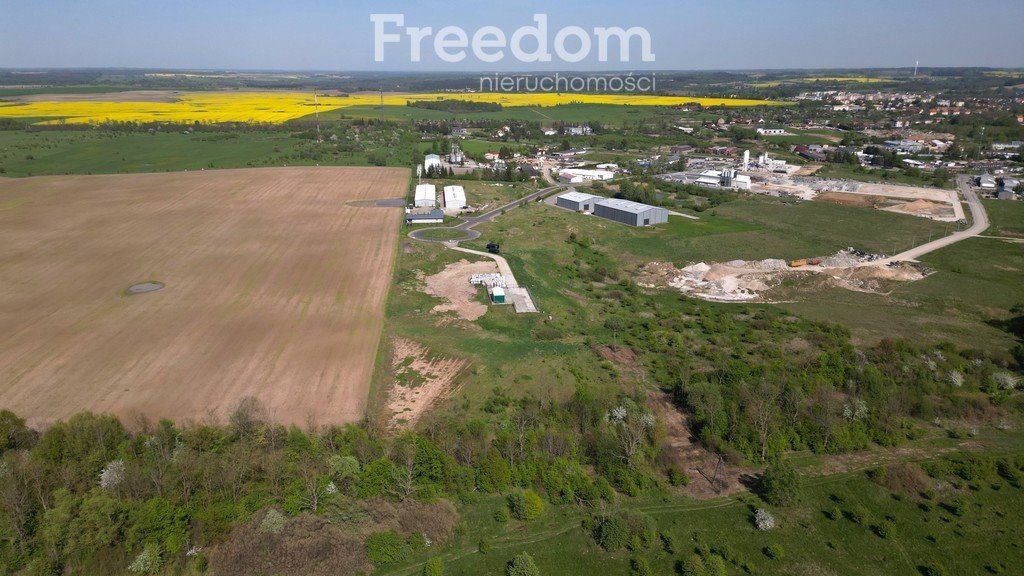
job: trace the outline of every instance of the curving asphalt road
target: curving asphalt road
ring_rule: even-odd
[[[972,216],[972,225],[966,229],[916,247],[888,258],[868,263],[874,265],[882,265],[902,261],[913,261],[927,254],[961,241],[979,235],[989,227],[990,223],[984,207],[978,196],[971,187],[971,177],[966,175],[960,175],[957,180],[961,192],[968,203]]]
[[[453,227],[434,227],[417,229],[407,235],[411,238],[419,241],[443,243],[450,243],[454,241],[437,240],[421,237],[423,233],[432,230],[457,230],[465,233],[465,237],[454,240],[455,243],[478,238],[481,234],[473,228],[482,223],[489,222],[507,210],[534,201],[565,187],[565,185],[554,185],[537,191],[519,199],[475,217],[468,218],[460,225]]]

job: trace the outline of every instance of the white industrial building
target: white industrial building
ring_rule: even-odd
[[[568,176],[572,179],[579,178],[583,181],[605,181],[613,179],[615,175],[614,171],[606,170],[569,169],[565,169],[560,172],[560,177]]]
[[[416,186],[415,195],[414,206],[418,208],[427,207],[432,208],[437,206],[437,196],[436,187],[432,184],[421,184]]]
[[[602,197],[576,191],[571,191],[556,197],[556,204],[557,206],[579,212],[593,212],[595,203],[603,198]]]
[[[575,184],[579,184],[584,182],[583,177],[569,172],[564,171],[559,173],[558,177],[559,181],[564,183]]]
[[[997,185],[996,179],[994,176],[987,174],[982,174],[978,179],[978,187],[985,189],[995,189]]]
[[[751,180],[750,176],[737,174],[735,170],[730,168],[719,171],[717,170],[706,170],[697,175],[693,182],[698,185],[709,187],[717,187],[747,190],[751,190]]]
[[[759,135],[770,136],[779,136],[786,135],[785,129],[781,128],[757,128],[756,131]]]
[[[445,186],[443,190],[445,208],[451,210],[457,210],[465,208],[467,205],[467,200],[465,191],[463,187],[464,186],[453,185],[449,186]]]
[[[425,156],[423,167],[424,165],[424,171],[429,171],[433,168],[434,170],[438,170],[442,167],[441,161],[441,157],[436,154],[429,154]]]
[[[594,214],[599,217],[634,226],[648,226],[667,222],[669,213],[666,209],[621,199],[605,199],[595,202]]]

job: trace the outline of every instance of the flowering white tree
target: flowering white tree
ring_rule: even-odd
[[[843,410],[843,418],[850,422],[860,420],[866,417],[868,413],[868,408],[866,403],[861,399],[854,399],[853,401],[844,405]]]
[[[993,378],[998,387],[1005,390],[1012,390],[1016,388],[1017,384],[1017,377],[1010,373],[1004,372],[994,374]]]
[[[656,421],[653,415],[645,411],[635,410],[631,413],[622,405],[611,410],[609,414],[609,420],[615,426],[622,451],[622,456],[629,468],[633,468],[649,441],[651,433],[655,427]]]
[[[962,373],[956,370],[953,370],[948,373],[947,379],[950,385],[958,388],[962,386],[964,382],[964,377]]]
[[[124,480],[125,474],[125,464],[123,460],[113,460],[105,466],[100,475],[99,484],[102,489],[110,491],[119,487]]]
[[[283,529],[287,520],[282,513],[275,509],[272,508],[268,510],[260,524],[260,530],[266,533],[279,534]]]
[[[764,509],[758,509],[755,514],[755,525],[759,530],[766,531],[773,529],[776,525],[775,519],[771,513]]]
[[[147,545],[128,566],[128,571],[135,574],[152,574],[158,571],[161,567],[161,560],[159,551],[154,545]]]
[[[628,413],[626,408],[622,406],[617,407],[612,409],[610,413],[610,420],[616,423],[622,423],[626,418]]]

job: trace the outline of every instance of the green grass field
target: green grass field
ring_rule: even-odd
[[[286,131],[199,132],[190,134],[178,132],[135,133],[108,131],[20,131],[0,131],[0,175],[17,177],[47,175],[130,173],[294,165],[369,165],[369,157],[366,151],[334,152],[330,143],[321,146],[322,154],[310,155],[313,145],[309,139],[293,137]],[[397,146],[386,150],[389,165],[408,166],[413,152],[411,147]]]
[[[1000,236],[1024,239],[1024,202],[1000,200],[983,200],[986,211],[989,217],[991,226],[984,234],[994,236]]]

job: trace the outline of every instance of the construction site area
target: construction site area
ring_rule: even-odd
[[[751,192],[775,196],[824,201],[851,206],[866,207],[946,222],[958,222],[965,219],[964,211],[955,190],[841,180],[778,174],[752,176]]]
[[[637,284],[646,288],[673,288],[692,296],[706,300],[724,302],[772,302],[772,291],[788,280],[817,279],[824,278],[827,285],[860,292],[877,292],[883,289],[885,281],[913,281],[923,279],[930,271],[919,264],[906,262],[884,263],[881,256],[849,248],[830,256],[795,260],[768,259],[753,261],[735,260],[722,263],[697,262],[681,268],[665,262],[651,262],[641,266],[636,275]]]

